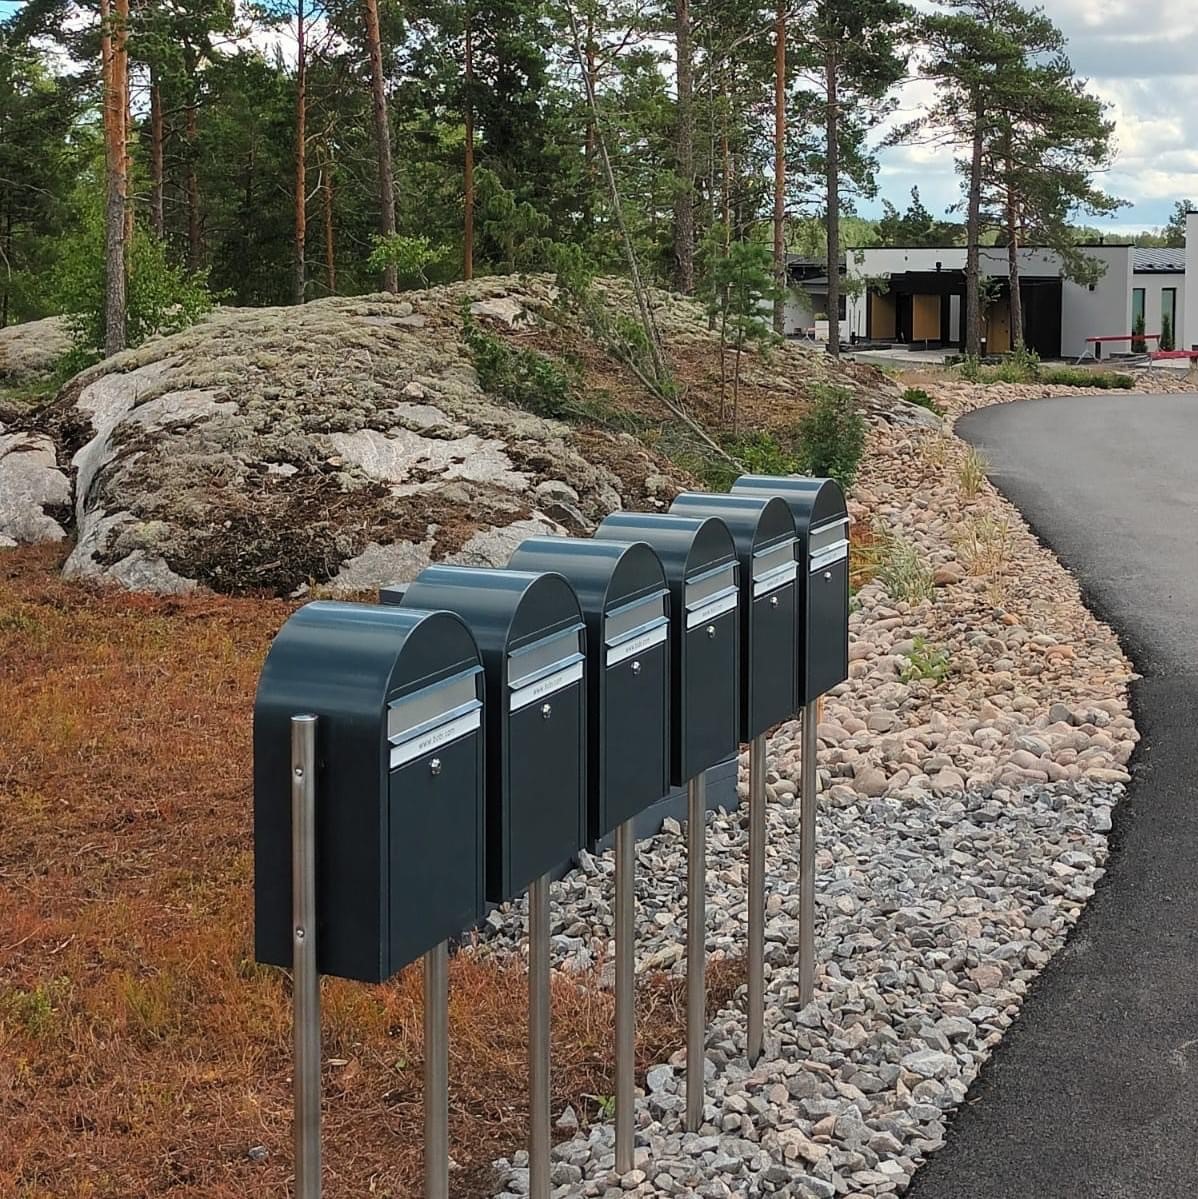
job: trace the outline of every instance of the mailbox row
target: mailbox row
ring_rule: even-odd
[[[504,569],[431,565],[406,587],[384,589],[380,605],[316,602],[296,612],[278,635],[263,670],[255,710],[256,943],[260,961],[289,966],[293,950],[288,721],[299,711],[319,716],[320,803],[317,816],[317,959],[320,972],[377,983],[483,918],[486,903],[502,903],[709,767],[717,764],[847,676],[847,517],[842,493],[834,481],[748,476],[728,495],[682,494],[667,514],[617,513],[605,519],[592,540],[540,536],[523,542]]]
[[[697,1130],[702,1118],[704,1017],[704,774],[750,742],[748,1057],[761,1053],[764,1001],[765,733],[804,709],[804,770],[800,873],[804,908],[800,971],[809,994],[814,968],[814,698],[847,678],[848,520],[842,490],[831,480],[745,476],[726,495],[680,494],[668,514],[615,513],[588,539],[537,536],[520,544],[504,569],[431,565],[408,585],[383,589],[378,605],[318,602],[305,606],[280,630],[263,669],[254,713],[256,950],[259,961],[296,968],[297,1195],[319,1196],[319,973],[379,983],[424,955],[426,1042],[426,1197],[446,1199],[446,941],[480,922],[487,906],[529,892],[531,1199],[549,1194],[549,875],[583,849],[616,832],[616,1168],[632,1169],[634,1088],[633,821],[678,785],[688,785],[687,1054],[687,1126]]]

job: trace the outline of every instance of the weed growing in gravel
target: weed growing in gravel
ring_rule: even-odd
[[[975,449],[970,447],[958,468],[958,482],[961,495],[964,499],[973,499],[978,495],[985,480],[989,464],[985,457]]]
[[[903,399],[907,402],[924,408],[937,415],[941,415],[941,409],[925,389],[916,387],[907,387],[903,393]]]
[[[911,542],[899,536],[892,536],[889,541],[887,557],[877,574],[892,599],[916,604],[933,598],[934,592],[933,572]]]
[[[948,452],[951,438],[943,433],[931,433],[923,438],[919,443],[918,454],[925,468],[929,471],[939,472],[943,470],[948,460]]]
[[[907,655],[908,664],[901,672],[902,681],[906,683],[925,680],[935,685],[944,680],[951,672],[951,660],[947,650],[934,645],[921,636],[916,636],[914,640],[912,651]]]
[[[1012,532],[1009,520],[1005,517],[984,514],[967,519],[959,528],[955,540],[955,547],[958,558],[965,567],[968,574],[975,576],[999,575],[1008,563],[1012,549]]]

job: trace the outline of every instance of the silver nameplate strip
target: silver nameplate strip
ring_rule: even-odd
[[[739,602],[739,592],[737,588],[733,587],[718,595],[703,605],[688,611],[686,625],[688,629],[707,623],[719,616],[736,609]]]
[[[388,739],[395,743],[410,737],[432,723],[439,723],[460,713],[469,705],[478,701],[477,677],[481,672],[478,667],[469,671],[396,700],[388,704],[387,721]]]
[[[849,541],[845,539],[831,544],[821,549],[818,555],[811,556],[809,570],[814,573],[835,563],[848,559],[849,549]]]
[[[793,560],[778,567],[767,574],[754,579],[753,594],[755,598],[775,590],[782,586],[793,583],[797,574],[797,564]]]
[[[833,520],[810,530],[808,536],[808,546],[809,554],[813,556],[830,549],[835,544],[847,538],[848,519],[846,517]]]
[[[755,581],[774,574],[788,563],[796,561],[796,539],[791,538],[767,549],[755,552],[753,560],[753,576]]]
[[[517,711],[558,690],[581,681],[583,677],[584,664],[581,659],[526,685],[512,690],[509,703],[511,712]]]
[[[668,620],[663,617],[636,635],[625,639],[607,649],[606,665],[610,667],[646,651],[666,641],[668,637]]]
[[[685,605],[689,609],[705,604],[718,594],[722,595],[730,589],[735,591],[737,584],[737,563],[727,563],[688,580],[685,589]]]
[[[390,766],[392,770],[421,757],[455,740],[481,728],[481,704],[471,711],[447,723],[441,725],[392,748],[390,754]]]
[[[517,687],[582,658],[584,647],[582,626],[577,626],[545,638],[508,654],[508,682],[510,686]]]
[[[624,638],[633,634],[637,634],[650,625],[666,619],[668,593],[662,591],[609,612],[604,618],[604,636],[607,644],[611,645]]]

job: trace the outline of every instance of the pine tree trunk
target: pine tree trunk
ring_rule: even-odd
[[[1006,186],[1006,221],[1008,233],[1008,247],[1009,311],[1012,348],[1018,352],[1025,348],[1023,324],[1022,299],[1020,285],[1017,207],[1013,181],[1013,170],[1010,158],[1010,133],[1007,137]]]
[[[380,209],[380,232],[386,237],[396,233],[396,209],[391,141],[382,58],[381,38],[377,0],[364,0],[365,25],[370,63],[372,98],[372,108],[378,168]],[[383,273],[383,289],[392,293],[398,292],[397,267],[388,264]],[[300,0],[301,24],[303,0]],[[297,231],[300,218],[297,211]]]
[[[306,266],[305,261],[306,239],[306,82],[307,70],[306,53],[305,0],[297,0],[297,72],[295,142],[293,286],[293,303],[304,304],[306,289]]]
[[[465,32],[465,111],[464,115],[465,133],[464,162],[464,217],[463,276],[465,280],[472,280],[474,272],[475,181],[474,176],[475,165],[473,84],[474,80],[473,53],[473,31],[470,16],[467,12]]]
[[[156,67],[152,65],[150,70],[151,142],[150,164],[151,168],[151,226],[156,237],[162,240],[165,236],[164,183],[165,134],[160,81]]]
[[[10,306],[11,267],[13,252],[13,218],[11,202],[11,197],[5,192],[5,241],[4,259],[7,267],[5,283],[0,301],[0,329],[7,328],[9,322]]]
[[[110,356],[126,347],[126,303],[125,214],[127,189],[123,68],[124,44],[126,32],[127,0],[100,0],[102,73],[103,83],[103,118],[106,166],[105,265],[105,353]]]
[[[197,104],[193,90],[185,111],[185,128],[186,154],[185,185],[188,233],[188,265],[193,270],[198,270],[202,264],[203,249],[201,232],[198,176],[196,158],[198,151]],[[194,89],[194,79],[189,86]]]
[[[981,351],[980,274],[980,221],[982,173],[984,112],[980,99],[975,102],[967,211],[966,310],[966,355],[979,358]]]
[[[322,153],[322,190],[323,226],[326,275],[328,293],[335,296],[337,290],[336,271],[333,178],[333,164],[332,157],[326,144]]]
[[[840,170],[839,137],[839,70],[835,43],[831,42],[827,51],[825,65],[827,101],[826,123],[827,159],[827,271],[828,275],[827,316],[829,327],[828,350],[833,357],[840,356],[840,320],[839,315],[840,293],[840,200],[839,177]]]
[[[785,329],[785,303],[787,279],[785,253],[786,120],[785,111],[786,67],[786,6],[784,0],[779,0],[776,13],[775,46],[775,122],[774,135],[775,165],[773,231],[773,264],[776,293],[773,303],[773,326],[776,333],[783,336]]]
[[[693,201],[694,172],[693,157],[693,120],[691,22],[689,0],[675,0],[676,70],[677,104],[676,156],[677,187],[674,204],[676,283],[679,291],[689,295],[694,289],[694,224]]]

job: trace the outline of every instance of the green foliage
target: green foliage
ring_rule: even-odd
[[[535,350],[512,347],[501,337],[485,329],[469,315],[467,306],[463,320],[463,336],[472,357],[483,390],[527,411],[550,418],[569,419],[577,416],[577,409],[573,402],[575,381],[560,364]]]
[[[1171,351],[1175,349],[1175,332],[1173,326],[1173,320],[1169,314],[1165,313],[1162,317],[1162,324],[1159,342],[1159,349],[1163,351]]]
[[[796,459],[801,472],[813,476],[835,478],[846,490],[855,479],[864,452],[867,429],[866,423],[851,392],[844,388],[820,386],[812,389],[810,406],[797,425],[799,442]]]
[[[902,398],[907,402],[924,408],[938,415],[942,412],[940,408],[925,389],[913,387],[909,387],[904,390]]]
[[[1107,390],[1132,390],[1135,382],[1131,376],[1117,372],[1105,371],[1095,371],[1080,367],[1055,367],[1042,369],[1040,383],[1073,387],[1089,387]]]
[[[549,218],[529,201],[520,201],[513,191],[504,186],[497,173],[482,167],[476,174],[476,185],[482,231],[501,249],[501,257],[506,271],[513,272],[518,269],[545,265],[547,257],[546,236],[550,226]]]
[[[9,1017],[22,1027],[27,1034],[35,1038],[44,1038],[54,1030],[62,1004],[68,1000],[70,993],[70,981],[65,978],[57,978],[48,982],[39,982],[32,990],[10,989],[0,994],[0,1017]]]
[[[380,273],[389,266],[395,267],[400,285],[405,289],[429,286],[430,281],[426,270],[448,256],[445,247],[433,247],[429,238],[422,236],[409,236],[397,233],[386,236],[374,236],[373,249],[367,263],[370,272]]]
[[[915,604],[931,600],[934,594],[933,572],[910,541],[898,536],[889,536],[886,540],[885,556],[877,572],[877,577],[893,600]]]
[[[206,272],[191,273],[170,261],[166,245],[139,224],[135,226],[129,261],[127,289],[127,344],[133,348],[153,335],[171,333],[192,324],[213,307],[213,298],[206,287]],[[52,284],[57,309],[69,317],[77,349],[85,356],[99,351],[105,340],[105,270],[103,217],[94,191],[80,203],[75,229],[61,240]]]
[[[721,448],[735,460],[735,464],[711,452],[705,447],[689,444],[685,450],[674,457],[678,464],[700,479],[707,490],[726,492],[742,473],[783,476],[801,473],[801,461],[796,437],[784,435],[780,438],[769,431],[760,430],[736,435],[728,434],[719,439]]]
[[[907,656],[908,663],[901,671],[902,682],[929,681],[935,686],[948,677],[952,670],[951,659],[948,651],[941,647],[935,646],[922,636],[916,636],[913,640],[913,647]]]
[[[1133,336],[1130,347],[1132,354],[1144,354],[1147,350],[1147,343],[1144,337],[1146,330],[1145,316],[1141,313],[1137,315],[1134,321],[1132,330]]]
[[[981,371],[980,380],[987,383],[997,383],[1018,384],[1035,382],[1040,378],[1041,368],[1039,355],[1035,351],[1020,347],[1005,356],[997,366]]]

